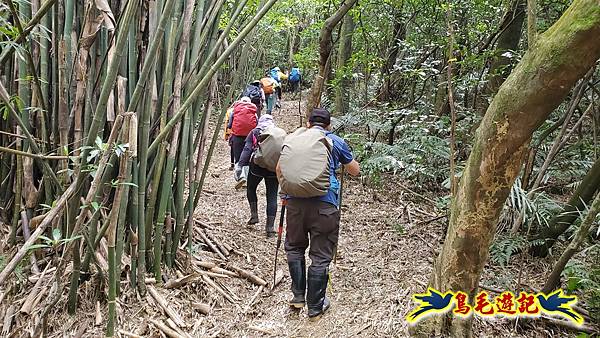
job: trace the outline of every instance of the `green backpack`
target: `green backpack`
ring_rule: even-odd
[[[275,172],[280,156],[282,147],[287,134],[285,130],[274,126],[270,126],[263,130],[254,142],[256,145],[253,157],[253,163],[270,171]]]
[[[333,146],[332,141],[326,137],[327,132],[316,128],[306,128],[302,127],[286,137],[281,153],[279,161],[281,172],[278,177],[282,192],[293,197],[306,198],[321,196],[327,194],[330,186],[330,158]]]

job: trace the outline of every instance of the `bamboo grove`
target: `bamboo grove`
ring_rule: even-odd
[[[152,274],[160,283],[164,269],[185,265],[192,243],[193,212],[201,199],[202,188],[225,110],[217,112],[217,123],[210,117],[216,107],[226,106],[256,63],[248,56],[255,26],[277,0],[264,1],[259,4],[251,1],[199,0],[116,1],[108,0],[63,1],[49,0],[18,1],[8,0],[0,5],[2,25],[0,75],[1,112],[0,129],[0,207],[2,219],[10,222],[10,256],[0,273],[0,284],[5,292],[10,292],[11,273],[24,266],[39,272],[54,271],[52,288],[44,298],[42,319],[67,291],[70,314],[77,312],[79,286],[91,279],[108,280],[108,315],[107,337],[115,333],[115,299],[122,290],[121,280],[128,280],[130,287],[145,295],[145,274]],[[97,256],[104,243],[107,249],[108,270]],[[230,85],[228,92],[219,91],[216,81],[226,79]],[[128,271],[123,270],[123,261],[130,262]],[[233,54],[238,62],[230,61]]]

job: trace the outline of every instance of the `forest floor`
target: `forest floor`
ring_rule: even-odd
[[[229,169],[229,147],[221,137],[215,151],[201,201],[195,215],[213,237],[235,249],[226,262],[220,259],[205,246],[195,246],[195,259],[220,263],[225,267],[232,265],[250,271],[270,283],[262,289],[246,280],[237,278],[214,278],[233,301],[228,300],[213,287],[197,280],[174,289],[153,286],[187,325],[183,330],[190,337],[401,337],[408,335],[405,316],[415,305],[410,295],[425,291],[432,266],[445,232],[446,222],[443,211],[437,210],[433,201],[392,180],[383,187],[371,188],[356,179],[346,179],[345,183],[338,259],[331,267],[331,283],[328,294],[332,302],[332,308],[317,322],[308,322],[305,309],[299,312],[291,310],[288,306],[290,284],[283,246],[279,251],[278,268],[285,278],[270,292],[276,243],[276,238],[266,238],[264,231],[265,208],[264,185],[259,185],[259,209],[262,222],[254,226],[245,225],[249,215],[245,189],[235,190],[233,174]],[[105,327],[106,303],[95,302],[98,288],[88,282],[81,288],[83,293],[78,316],[67,316],[65,296],[57,306],[47,328],[50,337],[75,336],[101,336]],[[142,301],[122,282],[124,291],[118,304],[119,314],[118,328],[142,336],[161,337],[150,319],[168,320],[150,294]],[[483,321],[477,318],[474,327],[475,336],[500,337],[556,337],[565,333],[560,330],[530,323],[526,329],[515,329],[515,323],[500,319]],[[282,108],[273,112],[276,124],[290,132],[299,126],[298,101],[282,101]],[[487,271],[484,281],[498,287],[514,285],[510,279],[497,279],[498,276],[514,275],[518,267],[512,266],[503,271]],[[191,305],[198,302],[210,305],[210,313],[204,316]],[[522,275],[524,280],[535,275],[546,267],[531,267]],[[32,323],[20,320],[23,330]],[[174,271],[169,277],[178,278]],[[193,242],[201,243],[200,236]]]

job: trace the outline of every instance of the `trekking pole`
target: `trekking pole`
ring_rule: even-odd
[[[285,217],[285,212],[287,203],[287,199],[283,198],[282,199],[282,203],[281,207],[280,220],[279,226],[277,231],[278,235],[276,247],[275,257],[273,273],[273,283],[271,289],[272,291],[275,287],[276,279],[277,268],[277,264],[278,252],[281,244],[282,238],[283,228]]]
[[[339,201],[338,199],[339,204],[338,209],[339,207],[340,219],[340,231],[341,229],[341,220],[342,204],[344,180],[345,168],[343,164],[342,163],[341,172],[340,184],[339,197]],[[337,264],[337,252],[338,244],[334,247],[334,254],[333,258],[334,264]],[[339,231],[338,233],[338,241],[339,243]]]
[[[303,117],[301,111],[301,87],[299,83],[298,88],[299,99],[298,102],[298,111],[300,120],[300,124],[299,127],[302,127],[303,123]]]

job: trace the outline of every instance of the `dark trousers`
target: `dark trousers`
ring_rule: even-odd
[[[327,273],[329,265],[333,257],[334,251],[338,241],[340,215],[339,211],[334,205],[314,199],[290,199],[287,204],[285,249],[288,261],[305,260],[305,252],[308,247],[310,256],[312,263],[308,270],[320,275]]]
[[[233,156],[234,163],[237,163],[239,160],[245,144],[245,140],[247,138],[244,136],[240,136],[232,135],[230,139],[231,141],[230,145],[231,145]]]
[[[250,169],[247,180],[247,198],[249,203],[258,202],[257,189],[260,182],[264,179],[266,188],[266,195],[267,203],[266,216],[275,216],[277,209],[278,181],[274,173],[272,173],[269,175],[260,176],[260,173],[256,174],[255,166],[251,164]]]
[[[299,86],[299,81],[291,81],[289,82],[290,84],[290,92],[294,93],[298,90]]]

